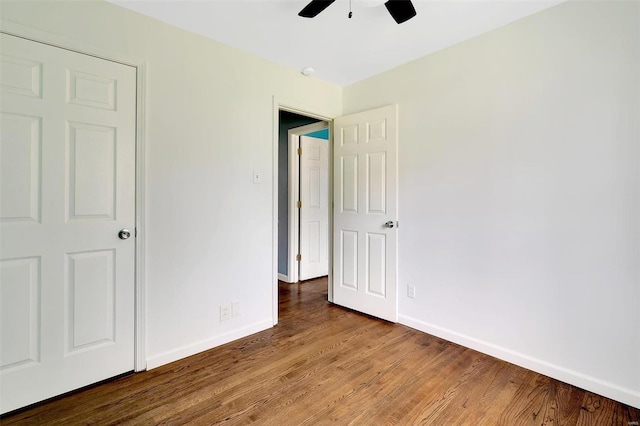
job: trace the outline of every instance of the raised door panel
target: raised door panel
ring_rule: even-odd
[[[42,98],[42,80],[43,66],[42,62],[31,60],[16,56],[2,54],[0,57],[0,68],[2,71],[0,74],[0,87],[1,92],[36,98]]]
[[[321,225],[319,221],[312,221],[306,223],[306,231],[308,234],[308,238],[307,240],[309,243],[305,250],[303,250],[304,256],[306,258],[305,262],[312,264],[321,262],[320,247],[320,239],[321,233],[320,231]]]
[[[88,219],[116,219],[116,178],[117,174],[116,151],[116,129],[111,127],[69,122],[67,154],[68,174],[67,173],[68,215],[69,220]]]
[[[340,211],[344,213],[347,212],[354,213],[358,212],[358,155],[348,155],[340,158],[340,166],[341,170],[340,179]]]
[[[42,135],[41,131],[42,125],[40,117],[27,116],[2,112],[0,118],[0,220],[4,222],[17,221],[25,221],[40,222],[41,215]]]
[[[367,233],[366,267],[367,271],[366,284],[366,290],[371,295],[384,298],[386,295],[386,235],[378,233]]]
[[[386,154],[385,152],[367,153],[367,214],[385,215],[386,213]]]
[[[340,245],[339,245],[341,257],[339,264],[340,269],[339,278],[340,276],[339,286],[354,290],[358,290],[358,232],[346,230],[341,230],[340,233]]]
[[[359,139],[358,124],[351,125],[342,127],[338,133],[340,135],[339,144],[346,147],[350,146],[354,146],[359,143]]]
[[[386,117],[381,119],[373,120],[366,123],[367,135],[367,143],[387,142],[387,121]]]
[[[0,371],[5,372],[34,365],[40,362],[40,308],[41,284],[40,257],[35,257],[16,259],[7,259],[0,261]]]
[[[307,172],[308,172],[308,202],[307,207],[312,208],[321,208],[321,189],[322,185],[321,178],[321,171],[319,167],[310,167]]]
[[[115,321],[115,294],[116,290],[115,273],[115,250],[101,250],[88,252],[72,253],[67,255],[67,287],[65,292],[68,298],[66,305],[67,352],[70,353],[92,349],[102,345],[114,343],[116,326]]]
[[[106,76],[93,74],[75,70],[67,70],[67,77],[68,81],[67,88],[67,103],[109,110],[113,111],[116,110],[116,89],[117,81]]]

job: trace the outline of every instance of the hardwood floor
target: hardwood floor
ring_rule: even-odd
[[[280,284],[280,322],[277,327],[162,367],[116,380],[71,394],[2,419],[1,424],[74,425],[85,424],[180,425],[244,424],[279,425],[352,424],[365,425],[633,425],[640,420],[639,410],[403,326],[382,321],[331,305],[326,300],[326,278],[294,285]]]

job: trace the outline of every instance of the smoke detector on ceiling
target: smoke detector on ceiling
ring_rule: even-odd
[[[310,76],[315,73],[315,69],[314,68],[310,66],[305,66],[301,71],[302,74],[306,76]]]

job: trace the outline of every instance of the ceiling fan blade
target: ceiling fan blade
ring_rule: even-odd
[[[312,18],[316,16],[334,2],[336,0],[313,0],[298,13],[299,16],[307,18]]]
[[[395,21],[400,24],[412,18],[417,15],[415,8],[410,0],[389,0],[385,2],[385,6]]]

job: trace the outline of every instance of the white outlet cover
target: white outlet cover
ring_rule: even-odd
[[[229,305],[221,305],[220,308],[220,317],[221,321],[227,320],[231,318],[231,306]]]
[[[415,298],[415,286],[409,285],[407,285],[407,297],[412,298],[412,299]]]

